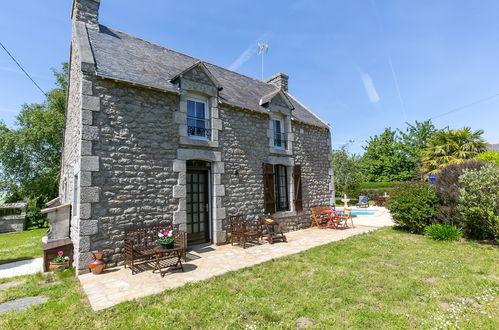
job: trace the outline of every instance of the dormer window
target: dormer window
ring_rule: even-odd
[[[207,101],[195,98],[188,98],[187,101],[187,133],[190,138],[204,139],[209,140],[211,139],[210,118],[208,103]]]
[[[273,119],[274,142],[274,147],[278,149],[287,149],[287,145],[284,130],[284,124],[282,119]]]

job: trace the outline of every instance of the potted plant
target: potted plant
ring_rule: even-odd
[[[173,232],[171,229],[170,231],[166,231],[158,233],[158,237],[159,237],[158,241],[157,241],[163,249],[171,249],[174,247],[175,239],[173,236]]]
[[[64,256],[64,255],[63,251],[58,251],[57,254],[58,254],[53,260],[49,262],[49,269],[52,270],[62,270],[68,268],[69,268],[70,260],[68,256]]]

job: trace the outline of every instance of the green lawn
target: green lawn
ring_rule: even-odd
[[[69,270],[57,277],[38,275],[24,277],[25,283],[19,287],[0,292],[0,302],[26,296],[41,294],[50,298],[49,302],[22,312],[4,314],[0,319],[0,328],[182,328],[267,328],[295,328],[297,318],[304,317],[311,319],[317,329],[332,328],[435,328],[447,320],[451,329],[457,321],[459,328],[476,329],[498,329],[499,287],[499,270],[496,263],[499,258],[497,247],[472,243],[450,242],[437,242],[421,236],[401,232],[391,228],[385,228],[375,232],[361,235],[312,249],[300,254],[276,260],[193,284],[135,301],[123,303],[112,308],[97,312],[91,310],[78,282]]]
[[[43,256],[41,239],[45,234],[47,230],[45,227],[44,229],[36,229],[10,234],[4,234],[0,235],[0,264],[3,264],[20,260],[29,259]]]

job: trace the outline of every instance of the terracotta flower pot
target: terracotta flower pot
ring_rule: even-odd
[[[53,271],[57,270],[61,270],[69,268],[69,261],[64,262],[58,263],[53,262],[49,262],[49,269]]]
[[[102,260],[104,253],[103,251],[93,251],[92,254],[94,259],[89,265],[90,271],[94,274],[99,274],[104,270],[105,266],[105,264],[103,260]]]

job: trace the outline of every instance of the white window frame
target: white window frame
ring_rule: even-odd
[[[284,119],[280,118],[271,118],[272,122],[273,140],[273,144],[272,144],[275,149],[284,150],[286,150],[286,131],[284,127]],[[283,142],[281,146],[276,145],[276,122],[277,124],[278,122],[281,127],[282,142]]]
[[[209,104],[208,100],[205,98],[198,97],[194,97],[189,95],[186,99],[186,118],[187,136],[189,139],[202,140],[208,141],[211,140],[211,118]],[[204,119],[207,127],[204,129],[208,129],[210,132],[209,137],[203,136],[193,135],[189,135],[189,127],[188,123],[189,119],[188,108],[188,102],[190,101],[204,104]]]

